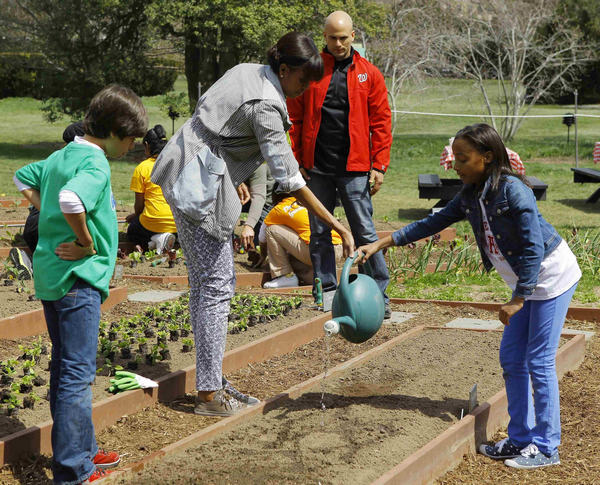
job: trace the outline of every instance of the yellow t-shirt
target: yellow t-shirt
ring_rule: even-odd
[[[141,162],[135,169],[131,181],[130,188],[133,192],[144,194],[144,207],[143,211],[140,215],[139,220],[143,227],[152,232],[161,233],[167,232],[176,233],[177,231],[171,210],[164,197],[161,187],[153,183],[150,178],[154,163],[156,159],[151,157]]]
[[[305,243],[309,245],[310,237],[310,227],[308,213],[307,209],[299,204],[294,197],[289,197],[284,199],[271,210],[265,218],[264,223],[267,225],[284,225],[294,230]],[[340,236],[335,230],[331,231],[333,245],[341,244],[342,240]]]

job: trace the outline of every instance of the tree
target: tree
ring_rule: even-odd
[[[596,0],[562,0],[557,7],[559,15],[573,28],[581,31],[583,42],[592,46],[593,58],[591,62],[584,66],[578,78],[579,101],[583,103],[600,103],[600,57],[598,53],[600,48],[600,3]],[[561,103],[572,102],[572,93],[564,93],[556,92],[552,99]]]
[[[41,81],[39,97],[47,100],[45,109],[50,120],[56,119],[63,112],[74,118],[81,116],[94,94],[107,84],[115,82],[126,85],[140,94],[156,94],[167,91],[171,88],[176,76],[176,71],[157,70],[147,58],[152,31],[152,27],[145,12],[147,0],[62,0],[58,2],[51,0],[10,0],[16,10],[14,15],[4,17],[1,22],[12,31],[21,31],[30,38],[34,48],[43,55],[44,65],[40,72]]]
[[[189,102],[192,108],[197,104],[199,87],[204,91],[233,66],[242,62],[264,62],[266,49],[285,33],[292,30],[313,33],[319,46],[324,17],[335,9],[344,9],[357,20],[361,34],[370,32],[373,28],[369,23],[373,12],[381,8],[371,1],[359,0],[347,2],[339,1],[297,0],[257,0],[250,2],[243,0],[154,0],[149,6],[149,14],[164,35],[180,39],[183,43]]]
[[[475,80],[482,94],[492,124],[507,142],[515,135],[523,119],[515,116],[526,115],[539,100],[556,88],[567,89],[575,82],[577,72],[590,58],[590,48],[582,42],[579,31],[569,26],[556,12],[557,0],[507,0],[500,2],[493,0],[482,0],[477,4],[456,3],[449,0],[443,3],[447,17],[441,20],[441,25],[453,25],[453,29],[444,37],[445,54],[451,68],[458,74]],[[498,93],[495,97],[486,82],[489,79],[496,79]],[[499,119],[499,115],[511,117]],[[503,111],[498,112],[498,103]]]
[[[409,81],[413,87],[418,86],[425,77],[438,77],[441,65],[439,61],[441,55],[440,42],[442,36],[440,26],[437,9],[434,2],[425,2],[421,0],[392,0],[385,11],[384,21],[376,36],[369,40],[369,52],[372,60],[380,69],[387,80],[389,96],[392,110],[396,112],[397,104],[397,99]],[[397,113],[394,112],[392,118],[394,127],[397,122]]]

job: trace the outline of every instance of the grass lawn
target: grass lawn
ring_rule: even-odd
[[[570,144],[566,143],[566,129],[559,118],[525,119],[515,139],[507,145],[520,154],[529,175],[534,175],[548,184],[547,199],[537,204],[545,218],[565,236],[575,227],[597,234],[600,230],[600,203],[586,204],[585,199],[598,187],[594,184],[574,184],[571,169],[575,164],[572,128]],[[397,119],[390,166],[382,189],[374,198],[374,217],[379,220],[408,222],[425,217],[436,201],[418,199],[417,176],[421,173],[434,173],[444,177],[456,177],[453,171],[445,172],[439,165],[439,156],[448,140],[459,129],[470,123],[485,121],[481,118],[452,118],[402,114]],[[42,102],[29,98],[0,98],[0,130],[3,134],[0,144],[0,195],[13,198],[19,195],[12,182],[14,171],[25,164],[44,158],[62,145],[61,134],[68,120],[52,125],[44,122],[39,108]],[[423,89],[401,96],[397,108],[408,111],[485,114],[479,91],[471,81],[442,79],[430,83]],[[497,275],[451,275],[442,273],[415,278],[403,285],[392,285],[389,292],[394,296],[427,296],[433,288],[440,299],[469,299],[478,288],[483,288],[494,298],[506,298],[507,292]],[[143,158],[143,152],[138,149],[125,159],[111,161],[113,191],[118,203],[133,204],[133,195],[129,188],[130,178],[136,162]],[[592,157],[593,143],[600,140],[600,119],[581,118],[579,122],[579,167],[593,167]],[[599,301],[597,275],[589,273],[582,281],[576,295],[577,300],[582,302]],[[143,98],[149,112],[151,126],[160,123],[171,133],[171,120],[159,110],[160,96]],[[530,114],[562,114],[574,111],[572,106],[545,105],[534,108]],[[584,106],[579,113],[600,114],[600,106]],[[176,91],[185,91],[185,78],[180,75],[175,86]],[[467,223],[457,224],[459,234],[471,233]],[[186,119],[180,118],[175,125],[176,130]],[[339,208],[335,214],[343,214]]]

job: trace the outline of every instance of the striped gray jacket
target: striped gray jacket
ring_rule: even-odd
[[[160,186],[169,205],[178,209],[192,222],[196,223],[214,237],[223,241],[230,237],[242,207],[235,188],[245,180],[266,160],[273,177],[279,184],[279,190],[285,192],[297,190],[305,185],[295,158],[286,137],[286,132],[291,127],[284,95],[277,77],[269,66],[254,64],[240,64],[226,72],[199,100],[193,115],[169,141],[156,160],[151,177],[152,181]]]

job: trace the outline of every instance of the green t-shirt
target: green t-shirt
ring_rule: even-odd
[[[33,260],[36,297],[42,300],[54,301],[62,298],[70,290],[78,277],[101,291],[103,302],[108,295],[109,282],[113,274],[118,245],[118,231],[115,207],[110,184],[110,167],[102,150],[85,144],[70,143],[64,148],[55,152],[45,160],[27,165],[16,172],[16,177],[23,183],[40,192],[41,208],[38,227],[39,237]],[[58,244],[75,241],[75,234],[67,222],[59,206],[59,192],[64,189],[69,190],[77,194],[86,209],[86,220],[97,254],[75,261],[62,260],[54,253]]]

